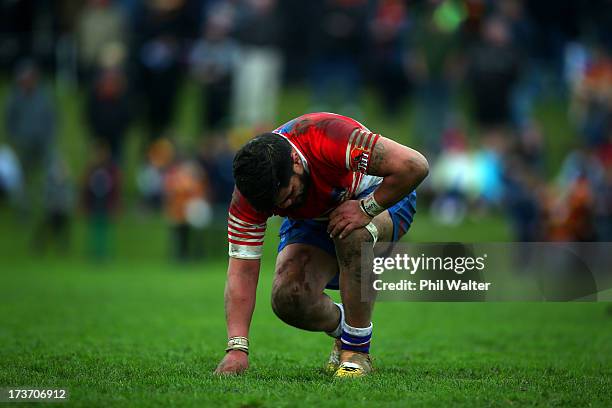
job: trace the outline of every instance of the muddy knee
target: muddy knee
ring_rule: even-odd
[[[277,267],[277,277],[274,282],[272,290],[272,309],[277,316],[286,323],[293,326],[306,329],[308,316],[310,311],[314,294],[305,278],[305,270],[300,264],[300,259],[293,259],[285,262]]]
[[[341,239],[337,236],[334,240],[336,251],[338,256],[338,260],[340,265],[348,266],[350,264],[360,264],[362,245],[366,243],[374,244],[374,240],[372,235],[366,228],[360,228],[355,230],[345,237]]]

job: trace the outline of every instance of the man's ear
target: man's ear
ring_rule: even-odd
[[[296,151],[295,149],[292,149],[291,155],[293,164],[293,168],[294,172],[298,172],[298,174],[302,174],[300,170],[304,167],[303,166],[301,159],[299,155]]]
[[[291,154],[292,160],[294,164],[301,164],[301,161],[299,156],[295,149],[292,149]]]

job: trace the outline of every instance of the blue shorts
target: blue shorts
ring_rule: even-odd
[[[278,252],[284,249],[287,245],[295,243],[300,243],[312,245],[325,251],[335,257],[336,255],[334,243],[327,232],[328,221],[302,220],[294,220],[289,218],[285,218],[282,224],[279,232],[280,240],[278,248]],[[393,223],[393,234],[392,239],[394,243],[405,234],[410,227],[416,212],[416,191],[415,190],[388,209]],[[339,289],[339,276],[338,274],[327,284],[326,288],[331,289]],[[379,186],[377,185],[369,188],[360,194],[357,198],[363,198]]]

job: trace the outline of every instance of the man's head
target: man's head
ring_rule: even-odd
[[[256,137],[243,146],[237,153],[233,162],[233,173],[237,189],[257,211],[268,212],[275,208],[289,209],[298,207],[305,202],[308,182],[300,156],[286,139],[274,133],[265,133]]]

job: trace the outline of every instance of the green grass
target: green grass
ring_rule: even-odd
[[[72,255],[29,256],[24,250],[28,231],[6,213],[1,213],[0,258],[0,386],[68,388],[73,406],[228,406],[232,407],[359,406],[610,406],[612,402],[612,311],[606,303],[531,304],[527,303],[381,303],[376,306],[373,351],[376,373],[363,381],[334,381],[320,370],[332,343],[324,334],[303,332],[283,324],[273,315],[269,303],[277,228],[270,228],[251,336],[252,348],[250,373],[238,378],[217,378],[210,374],[223,354],[225,338],[223,296],[226,262],[222,254],[197,264],[174,264],[165,259],[166,228],[161,220],[126,217],[115,232],[117,250],[113,259],[101,264],[92,263],[84,255],[86,226],[78,218],[74,229],[75,247]],[[452,237],[452,230],[440,229],[421,213],[410,239],[421,239],[437,232]],[[488,218],[474,223],[473,234],[503,239],[503,223]],[[223,242],[221,231],[214,237]]]
[[[363,381],[334,381],[320,371],[331,345],[329,337],[315,333],[305,333],[285,325],[273,315],[269,303],[278,220],[271,221],[251,336],[252,348],[250,373],[239,378],[217,378],[210,374],[223,354],[226,339],[222,298],[226,267],[224,231],[215,230],[207,237],[208,260],[188,265],[168,262],[168,231],[164,220],[132,211],[133,198],[129,195],[125,212],[112,232],[112,256],[104,263],[95,263],[87,258],[87,224],[80,216],[75,218],[73,250],[67,255],[55,254],[36,256],[27,251],[32,224],[0,208],[0,387],[65,387],[71,392],[71,406],[228,406],[232,407],[359,406],[612,406],[612,309],[605,303],[541,304],[509,303],[381,303],[376,307],[373,349],[376,373]],[[460,227],[439,226],[421,206],[407,239],[415,241],[507,241],[510,236],[507,223],[496,214],[467,219]],[[61,118],[59,145],[78,181],[87,160],[87,132],[81,116],[81,93],[66,89],[56,95]],[[549,168],[553,174],[571,142],[572,134],[563,103],[539,106],[537,114],[543,122],[550,153]],[[409,104],[396,119],[385,118],[371,92],[364,92],[364,121],[369,127],[402,142],[410,143],[412,118]],[[188,86],[182,90],[174,127],[177,139],[193,145],[199,135],[197,90]],[[134,175],[144,134],[141,122],[130,129],[126,158],[125,191],[134,194]],[[279,124],[307,110],[309,101],[304,88],[285,89],[279,108]],[[0,100],[6,92],[6,79],[0,80]],[[1,127],[0,141],[6,137]]]

